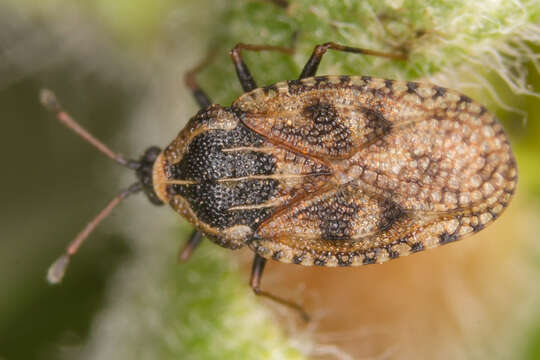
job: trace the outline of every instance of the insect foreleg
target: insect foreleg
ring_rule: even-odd
[[[286,54],[290,54],[294,53],[294,47],[285,47],[266,45],[258,45],[238,43],[234,48],[230,50],[230,55],[235,67],[238,78],[241,84],[244,91],[247,92],[257,88],[257,85],[252,76],[248,68],[243,59],[242,54],[242,50],[255,51],[274,51],[281,52]],[[294,36],[293,41],[294,43]]]
[[[205,108],[209,107],[212,103],[212,101],[205,92],[206,91],[202,90],[196,79],[196,74],[200,72],[204,68],[211,62],[214,56],[214,52],[210,51],[204,59],[198,64],[193,68],[185,73],[184,77],[184,81],[186,85],[191,91],[194,98],[201,108]]]

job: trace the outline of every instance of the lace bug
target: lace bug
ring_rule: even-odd
[[[260,281],[267,259],[303,265],[328,266],[352,266],[379,263],[458,240],[481,230],[500,215],[511,199],[517,183],[517,168],[508,138],[499,122],[485,107],[459,92],[426,83],[388,80],[362,76],[314,76],[327,49],[404,60],[405,56],[345,46],[330,42],[316,47],[298,79],[258,88],[242,57],[242,50],[292,52],[289,48],[258,45],[238,44],[230,53],[244,93],[228,107],[213,104],[194,79],[206,61],[187,74],[185,80],[201,109],[166,148],[149,147],[139,160],[128,160],[112,151],[76,123],[60,106],[51,92],[45,89],[41,95],[42,103],[57,114],[58,119],[115,161],[135,171],[138,181],[114,198],[77,237],[49,270],[48,279],[52,284],[61,281],[70,258],[100,221],[123,199],[142,190],[153,204],[167,204],[196,227],[179,256],[184,262],[205,236],[221,246],[232,249],[248,246],[255,253],[250,283],[254,292],[295,309],[307,320],[307,315],[301,306],[261,290]]]

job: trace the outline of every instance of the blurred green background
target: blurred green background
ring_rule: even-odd
[[[463,1],[393,1],[379,2],[293,1],[287,10],[268,1],[240,0],[232,2],[183,0],[135,1],[3,0],[0,4],[0,67],[1,161],[4,166],[1,179],[0,294],[0,359],[25,359],[90,358],[101,352],[88,349],[100,344],[96,331],[117,308],[115,285],[136,280],[133,276],[115,275],[121,267],[137,266],[137,260],[155,250],[175,275],[163,283],[177,282],[196,295],[202,284],[218,289],[211,298],[201,293],[209,303],[195,309],[201,317],[220,317],[215,296],[232,305],[249,294],[244,259],[206,244],[188,272],[174,267],[174,252],[187,235],[189,227],[164,207],[156,210],[144,199],[130,199],[120,206],[77,255],[62,285],[51,288],[45,281],[45,270],[69,241],[115,192],[131,182],[131,177],[66,130],[38,105],[37,94],[41,87],[54,89],[60,100],[79,121],[112,148],[136,158],[148,145],[166,145],[197,109],[182,83],[182,74],[212,47],[220,55],[200,79],[212,97],[225,105],[241,93],[226,51],[237,42],[288,44],[294,32],[300,34],[295,57],[271,54],[250,54],[246,56],[260,85],[295,76],[315,44],[331,40],[364,47],[411,50],[412,60],[404,64],[332,54],[325,58],[321,73],[366,74],[411,79],[424,78],[469,91],[496,112],[510,134],[520,169],[519,193],[510,216],[527,224],[531,229],[499,229],[500,233],[515,243],[528,270],[519,274],[526,290],[514,296],[527,298],[528,302],[505,300],[509,310],[523,312],[528,320],[511,325],[520,342],[489,358],[504,358],[505,351],[511,351],[514,359],[540,359],[540,294],[534,285],[540,272],[538,221],[540,214],[540,124],[539,23],[540,6],[536,1],[503,2],[510,10],[500,6],[490,13],[493,29],[469,19],[475,26],[460,25],[467,36],[453,36],[457,31],[439,23],[452,24],[474,15]],[[273,314],[265,313],[265,303],[251,302],[246,305],[250,317],[241,312],[247,325],[230,325],[248,333],[251,325],[272,323],[261,341],[277,342],[286,349],[279,353],[250,347],[255,340],[249,338],[226,351],[229,356],[246,359],[262,353],[268,358],[296,357],[301,354],[316,358],[339,358],[340,354],[373,355],[345,347],[343,353],[318,347],[317,327],[324,333],[331,326],[323,324],[301,333],[310,339],[285,344],[292,329],[282,332]],[[188,358],[217,358],[224,355],[211,331],[222,325],[192,326],[209,339],[193,337],[192,347],[181,345],[182,351],[201,351]],[[460,68],[465,59],[482,60],[482,48],[502,51],[502,66],[493,67],[471,62],[467,69],[487,82],[481,83]],[[486,352],[474,350],[488,343],[504,343],[505,339],[472,339],[463,353],[469,358],[485,358]],[[158,325],[154,330],[161,338],[182,343],[190,329],[180,331],[176,337]],[[519,2],[521,23],[508,24],[504,19]],[[504,42],[528,50],[520,57],[500,46]],[[189,311],[166,313],[190,324]],[[159,358],[176,358],[180,353],[159,351]],[[496,98],[481,90],[487,84],[495,90]],[[181,303],[197,308],[197,296]],[[405,358],[413,355],[396,352],[386,358]],[[501,74],[519,79],[514,82],[503,81]],[[525,242],[519,240],[522,233],[534,235]],[[505,327],[505,317],[501,315],[499,327]],[[454,84],[465,79],[469,81],[462,87]],[[524,85],[517,94],[512,85]],[[203,348],[218,346],[210,353]],[[208,280],[191,280],[199,275]],[[326,337],[327,346],[335,345]]]

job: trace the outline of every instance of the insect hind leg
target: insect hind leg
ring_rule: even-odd
[[[266,263],[266,259],[255,253],[255,255],[252,266],[250,285],[256,295],[265,297],[280,304],[284,305],[298,312],[304,321],[309,321],[310,317],[308,313],[304,310],[302,306],[298,304],[288,300],[284,299],[265,291],[261,290],[260,285],[263,271]]]
[[[319,65],[325,53],[330,49],[345,52],[359,54],[376,56],[399,60],[407,60],[407,55],[403,53],[388,53],[372,50],[341,45],[333,42],[327,42],[327,43],[315,46],[315,47],[310,58],[305,65],[299,77],[299,79],[315,76]]]

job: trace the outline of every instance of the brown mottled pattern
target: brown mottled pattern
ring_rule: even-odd
[[[482,229],[500,215],[511,199],[517,182],[517,167],[506,135],[500,123],[481,105],[457,92],[428,84],[385,80],[366,77],[327,76],[280,83],[245,94],[233,103],[243,122],[253,130],[267,138],[273,145],[325,164],[333,175],[310,191],[294,198],[288,206],[277,208],[274,214],[260,225],[250,246],[263,257],[306,265],[336,266],[361,265],[384,261],[451,242]]]

